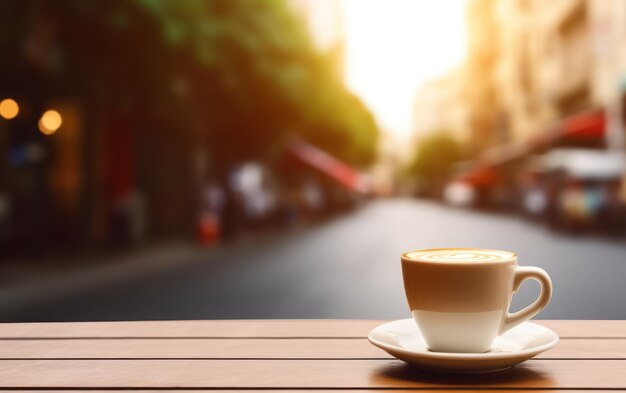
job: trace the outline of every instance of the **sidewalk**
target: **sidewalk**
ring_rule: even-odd
[[[0,262],[0,317],[10,315],[14,312],[42,302],[88,292],[127,280],[205,261],[208,263],[220,260],[244,247],[259,245],[297,234],[315,227],[320,223],[299,225],[283,231],[253,232],[240,234],[236,240],[213,247],[203,247],[190,240],[166,241],[138,246],[137,248],[106,255],[93,254],[75,258],[65,263],[61,258],[53,258],[48,261],[18,260]]]
[[[102,256],[86,256],[67,263],[56,261],[36,262],[14,261],[0,264],[0,314],[25,307],[45,299],[59,298],[104,286],[130,278],[195,262],[200,259],[211,258],[221,248],[202,248],[191,242],[177,241],[147,245],[118,254]]]

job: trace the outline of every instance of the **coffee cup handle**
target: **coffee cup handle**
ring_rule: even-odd
[[[550,277],[544,270],[537,267],[516,267],[513,285],[513,293],[517,292],[525,280],[529,279],[533,279],[539,282],[541,289],[540,295],[532,304],[521,310],[511,314],[507,312],[501,326],[500,335],[523,322],[531,318],[543,310],[550,300],[552,293],[552,285]]]

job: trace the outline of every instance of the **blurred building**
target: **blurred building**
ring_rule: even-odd
[[[502,109],[505,114],[509,132],[508,139],[523,140],[535,133],[544,131],[550,122],[598,106],[592,100],[592,65],[588,20],[589,4],[583,0],[549,2],[523,1],[495,3],[501,50],[498,59],[496,89]]]
[[[499,128],[497,119],[502,111],[497,103],[496,86],[496,70],[499,52],[496,11],[493,0],[476,0],[468,2],[466,13],[468,33],[467,42],[467,58],[458,75],[460,87],[458,97],[460,104],[466,106],[468,115],[466,127],[467,139],[471,140],[471,147],[480,150],[494,137],[495,130]]]
[[[589,19],[590,29],[591,53],[595,65],[592,77],[594,99],[599,102],[603,102],[609,115],[608,133],[607,138],[611,147],[624,149],[625,145],[625,126],[626,102],[625,98],[626,86],[626,2],[618,0],[592,0],[590,4],[590,12]]]
[[[148,240],[195,236],[198,231],[207,243],[215,242],[215,223],[219,221],[224,239],[270,218],[269,210],[280,210],[282,196],[284,211],[309,210],[310,215],[336,211],[351,204],[357,181],[346,186],[346,178],[358,178],[348,165],[335,165],[324,171],[289,149],[288,141],[296,136],[317,149],[353,165],[365,165],[374,160],[378,130],[371,114],[342,84],[344,56],[342,3],[334,0],[266,2],[251,14],[245,1],[145,4],[141,2],[122,2],[113,6],[105,1],[47,3],[36,0],[0,2],[0,47],[5,55],[0,64],[0,257],[32,251],[36,256],[69,249],[124,248]],[[233,28],[209,28],[227,24]],[[337,75],[327,71],[335,66]]]
[[[612,147],[621,146],[623,138],[621,108],[626,40],[626,5],[623,1],[561,0],[548,2],[532,0],[473,0],[468,3],[467,19],[469,42],[468,55],[461,78],[463,87],[460,97],[468,108],[470,133],[473,140],[480,141],[479,150],[513,141],[522,142],[553,129],[555,124],[575,117],[604,128],[596,134]],[[587,118],[580,118],[587,111]]]
[[[420,138],[432,132],[439,132],[444,131],[454,133],[460,140],[464,140],[468,135],[467,129],[468,115],[468,109],[464,100],[460,99],[462,86],[460,75],[461,69],[457,69],[442,77],[432,80],[426,82],[421,85],[416,95],[413,126],[414,136]]]
[[[601,222],[612,228],[622,228],[626,218],[626,156],[624,148],[626,93],[626,2],[619,0],[469,0],[467,7],[468,54],[460,70],[446,76],[447,86],[458,85],[457,93],[442,100],[451,90],[440,84],[439,96],[422,89],[417,104],[423,121],[429,109],[444,113],[443,118],[465,112],[464,121],[444,123],[458,134],[464,134],[475,160],[452,177],[452,184],[471,188],[472,204],[491,207],[520,208],[528,214],[543,217],[556,225],[569,228]]]

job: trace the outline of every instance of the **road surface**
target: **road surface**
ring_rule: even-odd
[[[453,209],[434,203],[408,199],[391,199],[371,202],[352,213],[294,233],[227,246],[214,251],[193,253],[185,260],[156,270],[124,277],[99,286],[82,285],[70,295],[49,298],[32,305],[3,313],[2,320],[26,321],[238,318],[360,318],[387,319],[409,317],[402,286],[399,255],[406,250],[437,247],[474,247],[497,248],[518,251],[521,265],[541,266],[552,276],[555,293],[550,304],[539,317],[545,319],[626,319],[626,243],[623,239],[613,240],[597,236],[575,236],[558,234],[517,217]],[[531,302],[538,293],[538,284],[528,281],[514,298],[513,309],[518,309]]]

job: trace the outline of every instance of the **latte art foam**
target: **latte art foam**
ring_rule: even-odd
[[[501,256],[492,254],[464,252],[464,253],[439,254],[431,255],[426,255],[420,258],[421,260],[438,261],[465,261],[469,262],[480,261],[490,261],[501,260],[502,258]]]
[[[431,250],[424,250],[406,253],[405,257],[416,260],[428,262],[437,262],[452,263],[465,262],[469,263],[482,262],[488,262],[509,261],[515,258],[515,254],[511,252],[498,250],[484,249],[435,249]]]

